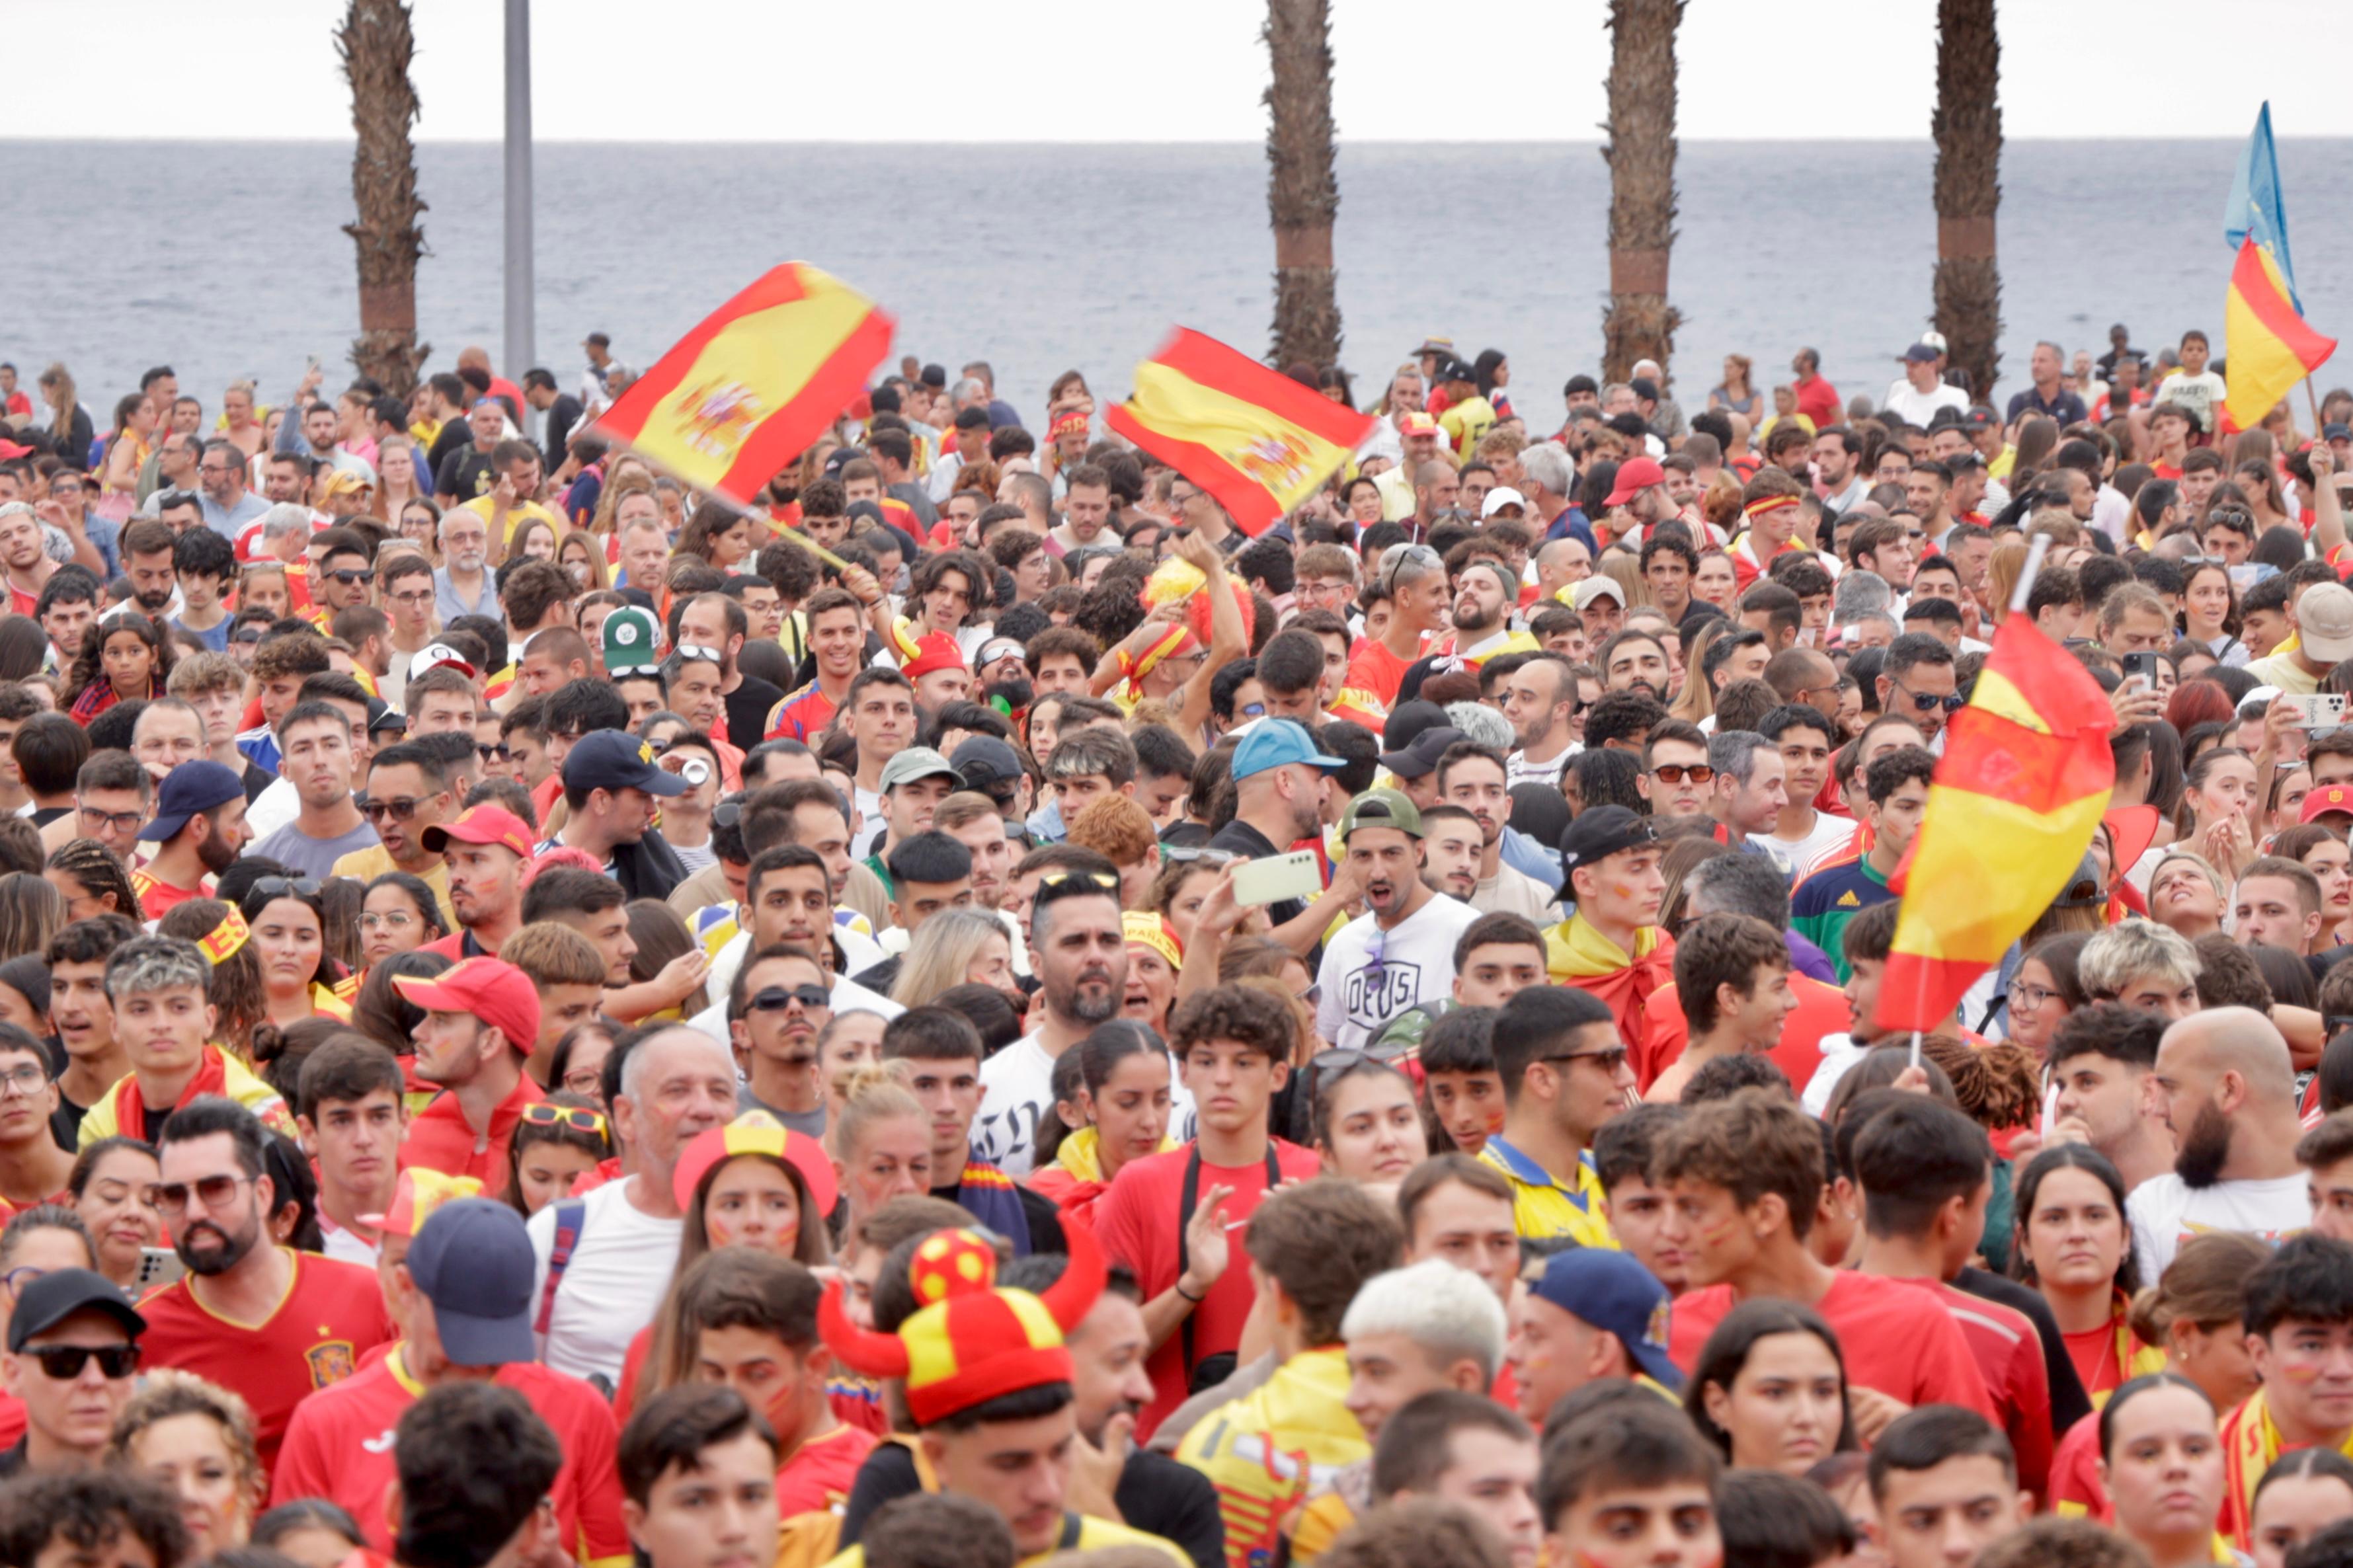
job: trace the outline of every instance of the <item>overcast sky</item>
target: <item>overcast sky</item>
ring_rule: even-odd
[[[1069,0],[906,1],[879,8],[728,0],[539,0],[534,14],[534,124],[540,139],[651,141],[1234,141],[1263,136],[1263,5],[1245,0],[1073,4]],[[90,0],[7,0],[9,133],[16,137],[314,139],[349,136],[348,97],[331,40],[343,0],[109,0],[97,30]],[[2264,92],[2281,136],[2353,136],[2353,100],[2333,70],[2298,70],[2297,62],[2346,59],[2353,47],[2353,7],[2336,0],[2136,0],[2127,7],[2014,0],[2002,8],[2005,130],[2010,138],[2242,137]],[[1336,115],[1344,138],[1393,141],[1583,141],[1598,137],[1608,51],[1604,0],[1509,0],[1467,7],[1419,0],[1334,0]],[[1934,91],[1934,0],[1824,0],[1796,9],[1735,0],[1691,0],[1681,31],[1680,134],[1697,139],[1926,138]],[[502,0],[415,0],[422,138],[493,140],[501,133]]]

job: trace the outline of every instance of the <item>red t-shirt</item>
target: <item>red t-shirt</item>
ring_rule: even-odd
[[[451,1176],[475,1176],[483,1183],[483,1195],[495,1197],[503,1192],[508,1175],[508,1148],[524,1106],[545,1098],[533,1079],[525,1072],[512,1093],[493,1110],[487,1139],[480,1136],[468,1122],[456,1095],[444,1091],[414,1117],[398,1151],[398,1167],[422,1166]]]
[[[848,1498],[860,1467],[878,1441],[874,1433],[844,1424],[829,1433],[803,1444],[777,1471],[776,1480],[779,1517],[786,1520],[797,1514],[830,1510]]]
[[[152,1293],[139,1304],[149,1327],[141,1341],[145,1365],[185,1369],[241,1394],[253,1411],[260,1458],[265,1471],[273,1471],[294,1410],[307,1396],[353,1375],[365,1351],[398,1336],[386,1313],[377,1276],[369,1268],[285,1248],[293,1273],[287,1293],[267,1320],[250,1325],[220,1317],[196,1300],[185,1278]]]
[[[1373,693],[1386,709],[1395,707],[1404,675],[1413,661],[1398,657],[1378,641],[1365,638],[1352,655],[1344,683],[1345,688]]]
[[[1786,1018],[1780,1042],[1767,1055],[1800,1092],[1810,1081],[1821,1062],[1820,1041],[1827,1034],[1846,1032],[1852,1020],[1842,991],[1792,972],[1789,982],[1799,1005]],[[1688,1023],[1680,1006],[1678,988],[1672,983],[1652,995],[1647,1012],[1651,1037],[1634,1063],[1640,1089],[1645,1089],[1683,1055],[1688,1040]]]
[[[389,1552],[392,1545],[384,1500],[396,1478],[392,1440],[396,1422],[425,1391],[407,1373],[395,1346],[393,1353],[298,1406],[271,1474],[271,1504],[316,1496],[339,1503],[358,1521],[372,1550]],[[565,1458],[551,1492],[565,1555],[588,1565],[626,1564],[632,1555],[621,1511],[622,1491],[617,1468],[617,1427],[610,1409],[587,1384],[533,1362],[501,1366],[494,1382],[517,1391],[555,1432]]]
[[[179,903],[207,895],[197,889],[186,889],[160,882],[143,871],[133,871],[132,885],[147,921],[158,921]]]
[[[1842,408],[1835,387],[1818,374],[1806,381],[1795,384],[1797,411],[1811,421],[1817,430],[1841,423]]]
[[[2052,1454],[2052,1414],[2048,1373],[2038,1332],[2031,1321],[2015,1310],[1940,1281],[1913,1280],[1913,1284],[1938,1295],[1969,1346],[2016,1456],[2020,1484],[2041,1497],[2046,1493]]]
[[[2056,1445],[2051,1468],[2048,1499],[2050,1510],[2063,1517],[2085,1517],[2103,1524],[2109,1522],[2113,1507],[2100,1479],[2098,1431],[2099,1415],[2096,1411],[2079,1419]]]
[[[1995,1420],[1999,1415],[1967,1342],[1952,1319],[1910,1282],[1840,1270],[1816,1308],[1838,1337],[1850,1383],[1875,1389],[1910,1406],[1938,1403],[1959,1405]],[[1707,1337],[1734,1304],[1729,1285],[1716,1284],[1685,1293],[1672,1303],[1671,1359],[1688,1374],[1694,1370]]]
[[[1180,1210],[1185,1174],[1197,1146],[1190,1146],[1132,1161],[1121,1170],[1094,1208],[1095,1232],[1108,1257],[1126,1264],[1136,1275],[1145,1300],[1151,1301],[1174,1287],[1179,1277]],[[1243,1167],[1202,1164],[1196,1185],[1197,1195],[1221,1184],[1233,1188],[1224,1208],[1232,1247],[1227,1270],[1191,1313],[1193,1354],[1197,1360],[1236,1350],[1254,1298],[1240,1235],[1268,1187],[1266,1163],[1258,1160]],[[1190,1368],[1185,1363],[1185,1333],[1179,1329],[1151,1355],[1146,1366],[1155,1386],[1155,1398],[1139,1421],[1136,1437],[1144,1440],[1187,1396]],[[1272,1143],[1281,1174],[1285,1180],[1313,1177],[1321,1165],[1314,1152],[1277,1139]]]

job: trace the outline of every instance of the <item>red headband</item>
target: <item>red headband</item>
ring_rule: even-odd
[[[1782,509],[1797,507],[1800,503],[1797,496],[1786,494],[1763,498],[1743,508],[1743,516],[1752,520],[1767,512]]]

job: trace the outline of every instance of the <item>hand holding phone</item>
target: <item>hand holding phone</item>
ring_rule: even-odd
[[[1314,852],[1303,849],[1271,857],[1254,858],[1234,868],[1232,884],[1235,901],[1243,906],[1261,906],[1288,900],[1312,900],[1323,892],[1323,882]]]

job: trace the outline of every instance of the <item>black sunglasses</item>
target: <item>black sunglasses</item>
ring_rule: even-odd
[[[266,900],[290,895],[301,899],[313,899],[320,896],[322,885],[315,879],[267,877],[257,879],[251,886],[250,893]]]
[[[781,1011],[797,1001],[806,1012],[829,1007],[830,993],[819,985],[803,985],[792,988],[779,987],[765,988],[748,999],[746,1005],[749,1009],[762,1012]]]
[[[373,570],[364,569],[352,570],[346,569],[323,573],[322,575],[344,585],[364,584],[372,584],[375,578]]]
[[[108,1346],[58,1345],[30,1347],[24,1352],[37,1361],[47,1377],[61,1383],[78,1378],[90,1359],[96,1358],[102,1375],[111,1381],[130,1377],[141,1363],[141,1347],[134,1343]]]

